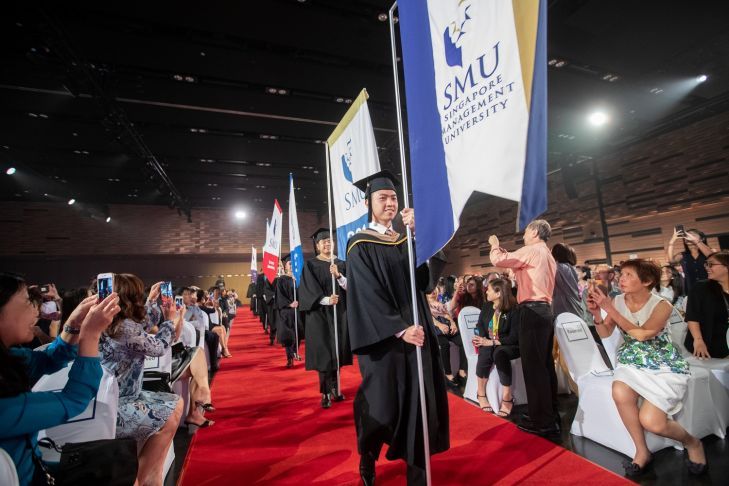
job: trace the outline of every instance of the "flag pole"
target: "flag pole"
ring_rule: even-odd
[[[329,230],[331,246],[331,254],[330,265],[334,263],[334,241],[332,230],[332,202],[331,198],[332,190],[330,168],[330,155],[328,142],[324,143],[326,155],[328,209],[329,219]],[[334,334],[335,342],[335,350],[337,369],[336,368],[337,382],[337,396],[341,395],[340,382],[340,368],[338,344],[338,329],[337,308],[337,304],[334,304],[333,309]],[[333,274],[331,276],[333,293],[336,295],[336,280]]]
[[[394,2],[389,11],[389,23],[391,46],[391,53],[394,81],[398,134],[403,192],[403,209],[409,208],[409,198],[407,170],[405,158],[404,138],[399,84],[398,67],[396,52],[396,46],[395,29],[393,19],[394,11],[397,7],[397,2]],[[431,486],[431,472],[428,419],[425,395],[422,356],[422,350],[420,346],[416,346],[417,367],[423,436],[424,458],[427,485]],[[414,325],[420,326],[417,302],[417,292],[414,272],[415,268],[413,254],[412,236],[410,228],[406,225],[407,240],[412,306]]]

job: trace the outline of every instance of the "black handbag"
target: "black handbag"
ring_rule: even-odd
[[[172,393],[170,385],[170,374],[166,372],[154,371],[145,371],[143,374],[143,378],[142,389],[148,391],[155,392]]]
[[[38,446],[55,450],[61,453],[58,469],[52,473],[39,457],[33,452],[33,460],[37,468],[43,475],[47,485],[52,486],[81,486],[85,485],[128,486],[134,484],[137,475],[138,465],[136,439],[108,439],[77,443],[67,443],[62,447],[58,447],[54,441],[48,438],[44,438],[38,441]]]

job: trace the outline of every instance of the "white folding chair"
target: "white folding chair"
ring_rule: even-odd
[[[84,412],[70,419],[65,423],[39,432],[38,438],[48,437],[61,446],[66,443],[72,443],[85,442],[104,439],[114,439],[116,435],[116,428],[119,393],[118,382],[113,373],[102,366],[103,373],[97,394],[91,401]],[[66,386],[70,365],[54,373],[41,377],[31,390],[35,392],[42,392],[46,391],[59,392]],[[52,450],[42,448],[44,459],[58,462],[58,453]]]
[[[579,317],[570,313],[563,313],[558,316],[555,323],[555,332],[561,352],[565,358],[572,379],[577,383],[579,391],[578,407],[571,428],[571,434],[585,437],[631,457],[635,454],[635,447],[622,421],[612,398],[612,372],[604,363],[593,337],[584,321]],[[646,432],[646,442],[652,452],[671,446],[675,446],[679,443]]]
[[[8,486],[19,486],[19,480],[14,462],[7,452],[4,449],[0,448],[0,484]]]
[[[472,342],[480,313],[479,308],[468,306],[460,310],[458,321],[459,330],[468,362],[468,376],[463,397],[478,403],[478,387],[476,374],[476,368],[478,357],[478,353]],[[511,360],[512,374],[512,395],[515,405],[527,403],[526,391],[521,363],[521,358]],[[494,410],[499,410],[503,393],[503,387],[500,382],[495,365],[490,371],[486,389],[487,401]]]

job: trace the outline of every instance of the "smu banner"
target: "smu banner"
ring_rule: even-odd
[[[422,263],[448,243],[457,229],[463,208],[473,192],[477,191],[519,202],[518,230],[546,210],[546,66],[546,0],[400,0],[398,4],[403,54],[414,200],[417,217],[418,236],[416,242],[418,264]]]
[[[290,174],[289,214],[289,237],[290,255],[292,270],[295,280],[295,284],[298,288],[303,268],[303,253],[299,229],[295,198],[295,191],[292,174]]]
[[[263,272],[271,284],[278,274],[279,259],[282,234],[282,210],[277,199],[275,199],[272,217],[270,222],[267,226],[267,239],[263,249]]]
[[[364,199],[364,193],[354,186],[352,183],[379,171],[380,167],[375,138],[367,103],[368,93],[363,89],[345,115],[328,140],[330,156],[333,201],[336,225],[338,258],[346,259],[346,245],[349,238],[357,232],[367,227],[367,209]]]

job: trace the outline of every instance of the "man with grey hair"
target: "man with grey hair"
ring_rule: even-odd
[[[534,220],[526,228],[524,234],[524,247],[512,252],[500,247],[499,240],[494,234],[489,237],[491,263],[497,267],[513,269],[517,284],[517,297],[519,313],[519,343],[528,403],[529,417],[520,424],[519,428],[525,431],[547,437],[558,437],[560,433],[559,418],[556,405],[557,385],[552,352],[554,332],[551,305],[557,265],[546,242],[551,235],[551,227],[546,220]]]

